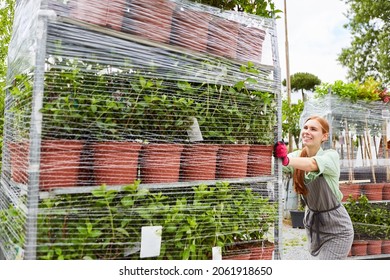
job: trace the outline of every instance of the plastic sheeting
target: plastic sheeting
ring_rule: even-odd
[[[389,105],[381,101],[370,102],[362,101],[352,102],[334,95],[330,94],[321,98],[313,98],[306,102],[301,118],[301,125],[310,115],[319,115],[324,117],[331,123],[330,140],[330,147],[337,150],[340,155],[341,163],[340,188],[344,196],[343,200],[353,222],[355,237],[354,243],[351,249],[351,257],[358,258],[373,258],[388,257],[390,252],[387,240],[390,238],[390,209],[388,203],[390,199],[389,138]]]

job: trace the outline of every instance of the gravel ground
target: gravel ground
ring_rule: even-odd
[[[281,255],[282,260],[308,260],[313,259],[307,250],[308,246],[307,237],[304,229],[292,228],[290,220],[285,219],[283,223],[282,234],[282,242],[283,246],[282,251],[282,257]]]

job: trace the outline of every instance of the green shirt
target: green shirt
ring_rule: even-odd
[[[318,167],[319,171],[305,173],[305,183],[308,183],[312,181],[322,174],[331,189],[337,198],[341,201],[343,197],[342,193],[339,189],[340,166],[339,159],[339,155],[336,151],[332,149],[324,150],[321,148],[313,158],[316,160]],[[293,174],[295,168],[288,166],[283,167],[283,172],[289,173]],[[298,150],[293,152],[288,155],[290,157],[299,157],[301,150]]]

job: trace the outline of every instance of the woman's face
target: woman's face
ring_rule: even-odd
[[[307,121],[304,125],[301,133],[301,137],[303,145],[309,147],[319,147],[323,141],[327,141],[328,133],[324,133],[320,124],[317,120],[312,119]]]

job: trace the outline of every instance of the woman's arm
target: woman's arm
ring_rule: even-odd
[[[319,169],[317,163],[317,162],[314,158],[310,157],[289,157],[289,162],[288,167],[292,167],[295,169],[297,169],[309,172],[314,171],[318,171]]]

